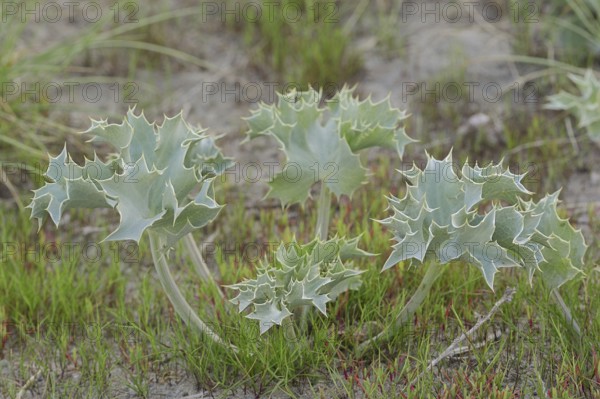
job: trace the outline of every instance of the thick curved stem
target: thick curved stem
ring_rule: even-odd
[[[317,223],[316,236],[321,240],[325,241],[328,236],[329,220],[330,214],[331,192],[327,187],[324,182],[321,182],[321,191],[319,195],[319,199],[317,207]]]
[[[196,273],[202,278],[211,282],[217,289],[217,291],[222,299],[226,299],[224,294],[214,279],[214,278],[202,256],[202,255],[191,233],[184,236],[184,242],[187,250],[192,259]]]
[[[319,199],[317,203],[317,225],[315,235],[319,240],[324,241],[328,238],[329,221],[330,213],[331,193],[323,181],[321,183],[321,190],[319,194]],[[308,306],[301,306],[300,327],[302,331],[306,331],[308,314],[310,307]]]
[[[433,284],[444,271],[443,265],[436,262],[429,265],[425,274],[417,290],[396,317],[396,326],[400,326],[409,321],[412,316],[424,301],[430,291]]]
[[[414,294],[397,315],[393,326],[398,327],[408,322],[426,298],[433,284],[444,271],[443,265],[436,262],[429,265],[425,274],[419,286]],[[365,350],[375,343],[382,340],[388,339],[391,334],[391,327],[387,326],[381,333],[359,345],[358,350],[359,354],[363,354]]]
[[[237,351],[236,347],[226,343],[209,327],[200,319],[185,299],[177,286],[170,272],[163,248],[160,236],[155,233],[149,233],[150,241],[150,245],[152,256],[159,279],[169,299],[178,315],[182,318],[185,324],[192,326],[202,333],[208,335],[213,341]]]
[[[557,288],[551,290],[552,297],[561,309],[565,317],[567,322],[573,329],[578,336],[581,337],[581,330],[577,322],[574,318],[569,308],[564,301]]]

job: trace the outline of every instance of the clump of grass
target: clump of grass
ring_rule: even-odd
[[[351,81],[361,69],[362,63],[360,55],[352,49],[351,35],[343,30],[341,19],[341,3],[336,1],[314,2],[306,0],[283,0],[269,13],[267,6],[262,6],[262,15],[254,21],[244,20],[238,28],[244,31],[247,42],[254,46],[253,57],[257,66],[266,65],[289,84],[305,91],[309,85],[334,90]],[[334,92],[327,92],[330,96]]]
[[[0,150],[7,150],[4,161],[40,160],[45,158],[49,146],[54,142],[63,142],[65,133],[72,130],[48,119],[47,116],[50,106],[48,99],[44,97],[44,90],[36,89],[34,84],[41,85],[59,78],[73,60],[85,47],[90,45],[95,32],[91,30],[82,34],[74,40],[67,40],[50,46],[41,51],[24,51],[19,42],[27,26],[27,22],[21,20],[20,15],[3,16],[7,20],[0,25],[0,94]]]
[[[545,65],[539,62],[546,61],[548,67],[562,69],[573,67],[569,72],[574,73],[576,67],[588,68],[600,61],[600,26],[599,22],[600,6],[596,0],[554,0],[542,3],[530,3],[519,0],[511,0],[509,12],[513,23],[515,52],[531,59],[522,59],[526,63]]]
[[[560,58],[574,65],[583,66],[589,66],[600,58],[600,4],[593,0],[568,0],[566,1],[551,1],[549,6],[551,15],[555,17],[550,19],[550,24],[546,25],[544,31],[549,35]]]

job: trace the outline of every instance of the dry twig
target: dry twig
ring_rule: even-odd
[[[467,347],[460,347],[459,345],[464,341],[471,338],[477,330],[497,312],[501,305],[512,300],[512,299],[517,289],[508,287],[501,298],[497,301],[488,314],[478,320],[476,324],[468,331],[455,339],[449,347],[430,363],[425,371],[424,371],[410,383],[410,387],[426,372],[432,369],[444,359],[450,356],[460,353],[464,353]]]

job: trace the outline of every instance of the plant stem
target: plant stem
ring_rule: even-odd
[[[307,321],[310,308],[309,306],[305,305],[301,307],[300,312],[300,325],[299,325],[301,333],[306,333],[308,328],[308,321]]]
[[[424,277],[416,291],[400,312],[396,318],[396,326],[399,326],[409,321],[411,317],[420,306],[428,294],[433,284],[444,271],[442,263],[433,262],[428,267]]]
[[[565,317],[567,322],[574,330],[579,337],[581,337],[581,329],[576,321],[573,317],[571,312],[569,308],[564,301],[557,288],[551,290],[552,297],[557,303],[561,309]]]
[[[185,299],[176,284],[170,272],[162,245],[161,237],[155,233],[149,232],[150,241],[150,245],[152,256],[159,279],[169,299],[178,315],[182,318],[185,324],[194,326],[200,332],[208,335],[213,341],[228,347],[237,352],[237,347],[226,343],[200,319]]]
[[[186,248],[192,259],[195,270],[200,277],[213,283],[216,288],[218,293],[222,299],[226,299],[224,294],[214,279],[214,278],[207,266],[198,247],[195,242],[191,233],[184,236],[184,241]]]
[[[322,241],[326,241],[328,237],[329,221],[330,213],[331,193],[323,181],[321,183],[321,187],[317,204],[317,218],[316,237]],[[307,328],[307,322],[309,307],[307,306],[302,306],[300,313],[300,325],[301,331],[306,332]]]
[[[295,330],[295,325],[294,321],[290,318],[286,318],[288,319],[284,320],[284,325],[286,329],[285,332],[285,337],[291,342],[292,342],[296,343],[298,339]]]
[[[317,223],[316,236],[323,241],[327,239],[328,235],[328,231],[329,223],[330,212],[331,192],[327,187],[324,182],[321,182],[321,189],[318,202],[317,209]]]
[[[416,291],[398,314],[395,322],[393,326],[398,327],[408,322],[412,316],[423,302],[430,290],[433,284],[444,271],[442,263],[433,262],[428,267],[424,277]],[[388,338],[391,333],[389,325],[381,333],[359,345],[358,349],[359,355],[362,355],[365,350],[377,341]]]

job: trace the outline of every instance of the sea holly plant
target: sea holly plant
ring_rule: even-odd
[[[578,128],[585,128],[590,139],[600,144],[600,82],[596,77],[593,71],[590,68],[583,77],[578,75],[570,74],[569,77],[579,90],[580,95],[571,94],[564,91],[548,97],[549,101],[545,108],[557,110],[565,110],[571,112],[578,120]]]
[[[354,88],[344,87],[321,107],[322,92],[312,89],[302,92],[293,90],[285,94],[278,94],[277,103],[272,105],[262,103],[247,119],[249,127],[246,138],[251,139],[264,135],[274,137],[279,143],[286,156],[286,167],[269,182],[270,190],[267,196],[279,199],[284,206],[295,203],[304,204],[310,196],[311,187],[316,183],[320,184],[318,211],[317,234],[323,240],[327,238],[331,194],[351,196],[353,192],[365,183],[367,170],[362,165],[357,152],[370,147],[381,147],[395,149],[401,158],[406,145],[414,141],[407,136],[401,123],[408,115],[404,112],[392,107],[388,99],[375,103],[368,99],[362,101],[353,96]]]
[[[334,299],[343,291],[360,287],[360,271],[352,269],[350,258],[372,255],[357,248],[358,238],[348,240],[336,237],[327,240],[332,192],[338,198],[342,195],[349,196],[366,182],[366,172],[357,153],[361,150],[372,147],[394,148],[401,157],[405,146],[413,140],[407,136],[401,123],[407,117],[406,113],[392,107],[388,99],[375,103],[371,99],[361,100],[354,96],[354,88],[345,87],[321,106],[322,92],[311,88],[303,92],[294,91],[278,95],[277,103],[272,105],[261,104],[247,120],[249,127],[246,138],[251,139],[261,136],[271,136],[277,140],[286,156],[286,166],[293,166],[293,176],[287,173],[285,168],[270,181],[270,190],[267,196],[279,199],[283,206],[295,203],[306,204],[314,184],[320,185],[317,203],[317,224],[314,240],[305,245],[295,244],[292,248],[280,247],[273,259],[262,264],[257,278],[229,286],[239,292],[232,301],[241,312],[253,305],[253,311],[246,317],[259,320],[261,333],[294,315],[301,327],[305,326],[307,311],[313,307],[325,315],[325,304]],[[331,256],[323,256],[329,250]]]
[[[228,160],[223,157],[212,138],[199,129],[193,128],[185,122],[180,114],[172,118],[166,118],[161,126],[148,122],[142,114],[136,115],[131,108],[121,124],[110,124],[103,120],[92,120],[92,125],[85,133],[93,137],[88,141],[107,143],[117,151],[106,161],[102,161],[95,155],[93,160],[86,160],[83,167],[72,161],[65,148],[57,157],[50,157],[49,166],[45,175],[48,180],[44,186],[34,191],[34,196],[30,205],[32,218],[38,219],[40,228],[47,216],[58,226],[63,212],[73,208],[116,208],[120,216],[120,224],[105,240],[132,240],[138,242],[146,235],[149,240],[152,256],[160,281],[175,310],[187,325],[191,325],[217,342],[224,343],[195,312],[187,302],[175,283],[168,266],[167,253],[177,241],[183,238],[188,241],[188,250],[192,245],[196,248],[190,233],[210,223],[218,214],[222,207],[214,199],[212,180],[221,171],[215,168],[209,169],[201,166],[207,164],[228,164]],[[202,263],[196,266],[205,277],[210,278],[210,273]]]
[[[539,274],[558,300],[562,303],[557,290],[561,285],[583,273],[583,259],[587,248],[581,231],[575,229],[557,214],[558,192],[546,196],[539,201],[525,201],[522,197],[532,194],[522,184],[523,175],[513,174],[499,164],[484,167],[464,165],[460,168],[453,164],[451,153],[444,159],[438,160],[429,156],[424,170],[414,166],[409,170],[402,172],[409,184],[404,198],[389,197],[389,205],[392,215],[381,221],[394,235],[395,245],[383,268],[386,270],[405,260],[413,265],[427,264],[426,273],[416,292],[396,316],[396,326],[406,323],[425,299],[433,284],[445,271],[447,263],[457,260],[473,265],[481,271],[488,286],[493,290],[494,277],[501,268],[522,267],[531,283],[535,275]],[[383,338],[390,332],[390,327],[372,340],[361,344],[362,351],[375,340]],[[566,312],[568,319],[571,312]]]

